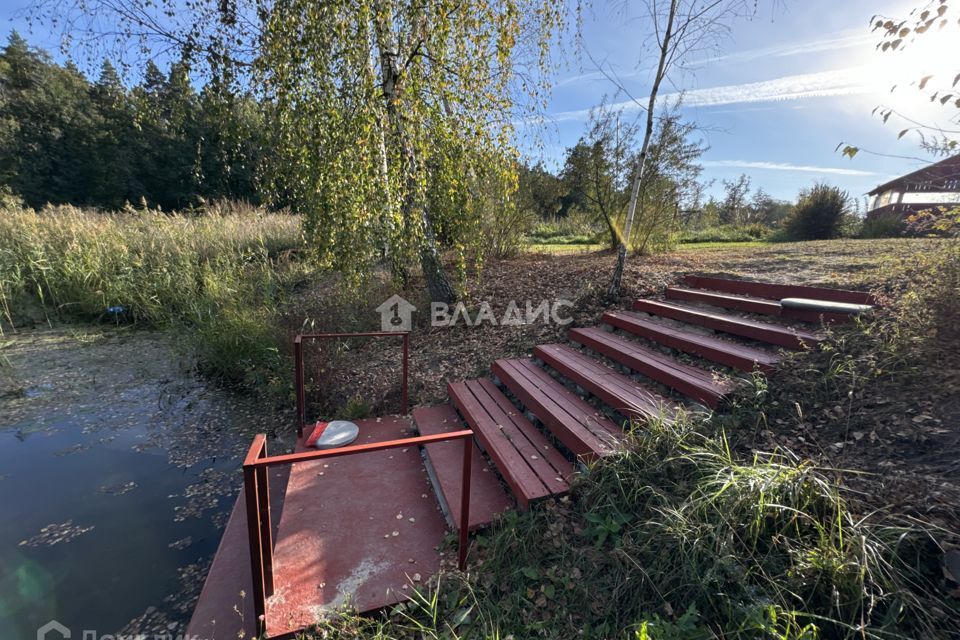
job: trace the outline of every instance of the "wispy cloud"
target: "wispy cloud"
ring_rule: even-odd
[[[861,29],[836,32],[825,38],[800,42],[791,42],[765,47],[736,51],[692,62],[691,65],[700,65],[720,61],[743,61],[774,57],[787,57],[797,55],[840,50],[855,47],[868,45],[877,41],[877,35]]]
[[[705,107],[738,104],[788,101],[816,97],[862,94],[871,92],[877,88],[876,81],[870,79],[869,70],[863,66],[835,70],[786,76],[764,81],[689,90],[683,93],[683,104],[688,107],[694,106]],[[582,109],[554,113],[547,118],[556,122],[585,120],[589,115],[591,109]],[[611,104],[611,108],[627,112],[640,110],[647,97]],[[680,92],[662,95],[662,101],[670,102],[680,98]]]
[[[785,57],[835,51],[877,43],[877,35],[858,28],[835,32],[823,38],[804,41],[794,41],[771,46],[734,51],[687,62],[690,67],[698,67],[717,62],[737,61],[741,62],[766,58]],[[586,81],[606,81],[606,76],[598,70],[585,70],[580,73],[559,80],[553,86],[557,88]],[[621,79],[633,78],[643,74],[648,74],[649,70],[638,71],[634,70],[627,70],[618,74]]]
[[[706,160],[701,163],[705,167],[724,168],[752,169],[812,173],[830,175],[853,176],[872,176],[879,175],[874,172],[836,167],[825,167],[806,165],[797,165],[789,163],[780,163],[761,161],[729,160]]]

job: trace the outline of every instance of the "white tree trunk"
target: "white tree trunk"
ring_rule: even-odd
[[[660,48],[658,66],[648,100],[645,131],[640,153],[637,160],[631,187],[631,197],[625,222],[623,235],[620,239],[617,254],[617,262],[608,292],[608,299],[615,300],[619,298],[622,278],[628,246],[630,242],[639,196],[640,189],[646,166],[646,159],[653,133],[656,101],[660,86],[666,74],[667,63],[670,55],[670,44],[673,36],[674,24],[680,0],[671,0],[666,26]]]

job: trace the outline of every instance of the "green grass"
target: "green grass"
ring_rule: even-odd
[[[722,225],[697,229],[687,229],[674,234],[672,241],[678,244],[747,242],[761,240],[770,235],[771,229],[765,225],[757,224],[747,225]]]
[[[723,249],[730,249],[754,247],[763,246],[769,243],[759,240],[752,241],[734,241],[683,243],[677,245],[675,250],[700,250]]]
[[[592,243],[582,244],[559,244],[546,243],[542,244],[528,244],[524,245],[524,251],[531,253],[568,254],[588,253],[605,249],[606,245]]]
[[[38,320],[116,321],[169,328],[191,341],[203,371],[226,380],[262,388],[279,384],[287,369],[280,350],[276,316],[291,286],[308,276],[306,267],[289,253],[301,245],[298,218],[239,207],[214,207],[200,215],[178,215],[146,210],[111,215],[65,206],[40,210],[7,210],[0,212],[0,316],[8,325]],[[112,315],[106,309],[123,306],[123,314]]]

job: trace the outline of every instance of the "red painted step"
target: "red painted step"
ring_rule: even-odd
[[[534,354],[565,377],[625,416],[644,420],[662,417],[670,421],[676,412],[676,407],[660,395],[596,360],[566,345],[550,344],[535,347]]]
[[[632,334],[651,340],[668,347],[744,371],[753,371],[755,367],[766,373],[770,373],[779,361],[779,357],[774,353],[709,336],[702,335],[667,326],[628,311],[616,311],[603,314],[602,322]]]
[[[482,379],[448,384],[448,393],[454,404],[475,433],[476,438],[488,454],[512,491],[522,509],[526,509],[532,501],[565,492],[569,489],[567,478],[572,471],[572,466],[495,386],[490,380]]]
[[[428,444],[424,447],[426,467],[436,494],[450,527],[459,530],[461,514],[461,497],[463,458],[463,445],[461,441]],[[470,483],[469,530],[473,531],[491,523],[496,515],[510,509],[512,501],[501,485],[494,470],[476,445],[472,443],[471,479]],[[463,429],[462,420],[453,407],[448,405],[415,408],[411,415],[420,435],[432,435]]]
[[[679,287],[668,287],[665,291],[665,297],[669,299],[703,303],[714,306],[746,312],[774,316],[780,316],[781,306],[777,300],[773,300],[715,292],[697,289],[691,289]]]
[[[665,291],[665,297],[669,299],[696,302],[739,311],[774,316],[778,316],[792,320],[818,324],[824,321],[828,323],[838,323],[851,322],[852,318],[849,314],[829,313],[820,313],[813,311],[783,308],[777,300],[773,300],[698,289],[693,289],[678,287],[668,287]]]
[[[682,363],[671,357],[633,341],[599,328],[579,328],[569,331],[570,339],[594,350],[633,370],[674,389],[712,408],[717,408],[723,398],[732,388],[732,383],[707,370]]]
[[[705,311],[685,306],[650,300],[636,300],[633,304],[634,310],[693,324],[739,336],[791,349],[801,349],[805,346],[813,346],[821,339],[813,333],[779,325],[748,320],[735,316]]]
[[[492,365],[492,371],[500,380],[549,430],[561,442],[576,456],[587,462],[617,451],[619,442],[623,435],[623,431],[588,403],[562,385],[529,359],[499,359]]]
[[[876,300],[869,293],[847,290],[797,285],[789,285],[693,275],[688,275],[684,279],[687,284],[692,287],[778,300],[789,297],[798,297],[837,302],[841,302],[857,304],[876,304]]]

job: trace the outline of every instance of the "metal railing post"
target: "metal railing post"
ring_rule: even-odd
[[[298,334],[294,340],[295,364],[295,382],[297,413],[297,422],[298,436],[302,437],[305,423],[305,400],[304,375],[303,344],[302,335]]]
[[[406,415],[409,409],[408,394],[409,349],[409,341],[410,333],[406,331],[403,335],[402,383],[401,392],[401,403],[402,407],[401,414]]]
[[[463,438],[464,446],[461,493],[461,518],[459,535],[458,564],[461,571],[465,570],[469,535],[469,513],[471,486],[471,471],[473,439],[472,435]]]
[[[244,490],[253,591],[252,595],[258,635],[264,631],[265,619],[265,603],[268,592],[266,581],[265,563],[260,510],[262,499],[258,492],[258,482],[259,470],[252,463],[261,457],[265,441],[265,435],[257,435],[243,466]]]
[[[256,483],[258,502],[258,511],[260,527],[260,535],[261,553],[263,568],[263,580],[265,597],[269,597],[274,594],[273,563],[272,517],[271,512],[268,475],[269,467],[257,467],[256,472]],[[268,457],[266,444],[264,440],[260,458]]]

